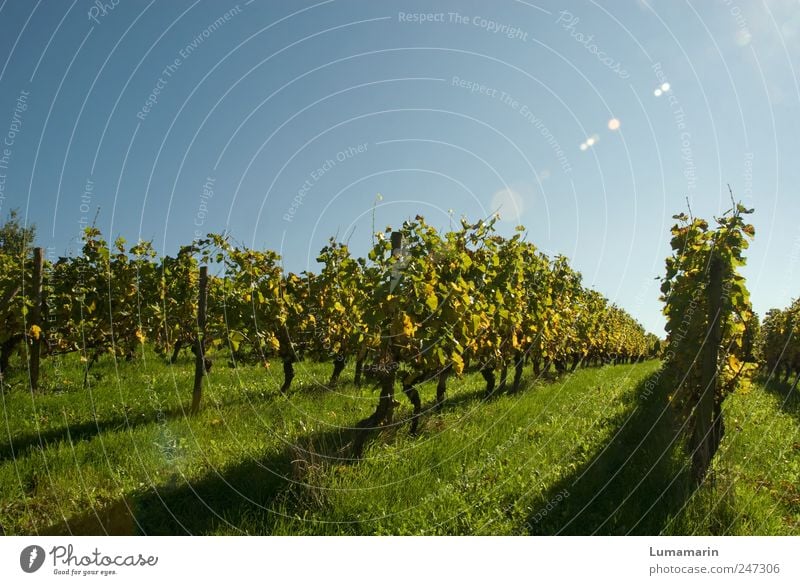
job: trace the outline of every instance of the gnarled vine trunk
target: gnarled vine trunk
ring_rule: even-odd
[[[494,371],[491,367],[487,365],[481,369],[481,374],[486,382],[486,386],[485,393],[486,397],[490,397],[494,394],[496,381]]]
[[[344,355],[338,354],[334,359],[334,365],[329,384],[331,388],[335,387],[338,383],[341,374],[345,367],[346,363],[346,359]]]
[[[448,365],[439,372],[437,384],[436,405],[437,411],[441,411],[443,403],[446,397],[446,390],[447,380],[453,366]]]
[[[720,401],[717,397],[718,381],[718,362],[720,345],[722,340],[723,303],[722,264],[717,256],[712,256],[709,268],[708,301],[708,317],[709,329],[702,360],[700,395],[695,408],[690,447],[692,455],[692,474],[696,483],[701,483],[707,474],[711,461],[719,446],[724,430]]]
[[[512,386],[512,393],[516,393],[519,391],[522,377],[523,373],[524,359],[524,354],[518,350],[515,354],[514,363],[515,372],[513,381]]]

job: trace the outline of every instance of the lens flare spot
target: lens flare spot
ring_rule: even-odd
[[[495,192],[492,197],[492,209],[497,211],[503,221],[508,221],[517,222],[521,217],[524,210],[524,204],[522,196],[515,190],[508,188]]]
[[[741,47],[747,46],[751,42],[752,36],[749,30],[743,29],[736,32],[736,44]]]

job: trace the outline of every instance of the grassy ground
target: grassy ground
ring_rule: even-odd
[[[143,361],[116,364],[109,358],[94,367],[88,390],[81,389],[82,371],[75,357],[45,361],[43,391],[32,398],[21,378],[12,377],[3,384],[0,450],[0,529],[7,534],[57,533],[96,534],[622,534],[800,534],[800,400],[784,385],[756,385],[750,393],[732,396],[726,404],[727,433],[715,463],[714,482],[691,490],[679,430],[661,393],[646,394],[643,382],[659,368],[657,362],[581,370],[557,380],[526,380],[521,394],[483,399],[483,380],[475,373],[450,382],[448,401],[441,413],[425,412],[418,437],[408,436],[408,423],[375,435],[359,462],[351,458],[352,427],[374,409],[375,391],[345,383],[332,392],[323,383],[330,374],[330,364],[300,363],[293,391],[286,397],[277,394],[279,367],[248,366],[232,369],[219,359],[209,377],[202,414],[186,417],[193,371],[189,357],[172,367],[149,353]],[[405,399],[399,395],[398,421],[411,414]],[[432,384],[420,388],[427,407],[436,393]]]

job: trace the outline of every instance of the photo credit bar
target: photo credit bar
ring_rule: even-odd
[[[249,582],[353,584],[355,575],[380,574],[380,584],[406,584],[416,573],[425,572],[424,582],[468,583],[579,583],[611,582],[622,584],[703,582],[714,583],[795,583],[800,582],[796,537],[509,537],[197,537],[14,537],[0,540],[0,579],[4,583],[83,581],[103,577],[103,582],[122,584],[189,582]],[[414,559],[413,565],[404,570],[394,559]],[[359,561],[354,567],[352,553],[358,551]]]

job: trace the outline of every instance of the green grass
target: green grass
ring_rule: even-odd
[[[664,530],[671,534],[706,532],[716,534],[749,535],[800,535],[800,393],[791,390],[790,386],[772,381],[755,385],[751,392],[735,394],[726,400],[724,411],[726,435],[714,461],[715,483],[704,485],[692,495],[686,506]]]
[[[360,461],[351,457],[352,427],[372,412],[377,398],[371,387],[353,387],[350,367],[335,392],[324,387],[331,365],[302,362],[289,396],[278,395],[280,367],[246,366],[231,369],[219,358],[207,380],[202,413],[187,417],[193,373],[190,357],[171,367],[149,351],[143,360],[115,363],[108,357],[93,368],[88,389],[82,389],[82,366],[74,356],[45,361],[41,392],[32,397],[19,373],[3,383],[3,431],[0,442],[0,527],[5,534],[243,534],[800,534],[800,401],[782,385],[755,386],[751,393],[731,396],[726,405],[727,432],[714,466],[714,480],[694,491],[690,486],[679,426],[660,391],[648,396],[643,383],[659,369],[657,362],[581,370],[558,379],[534,380],[529,373],[521,393],[484,399],[482,378],[476,373],[450,380],[447,403],[439,414],[429,410],[436,391],[432,383],[420,387],[426,409],[416,438],[409,435],[407,421],[372,436]],[[409,405],[399,391],[398,423],[410,415]]]

